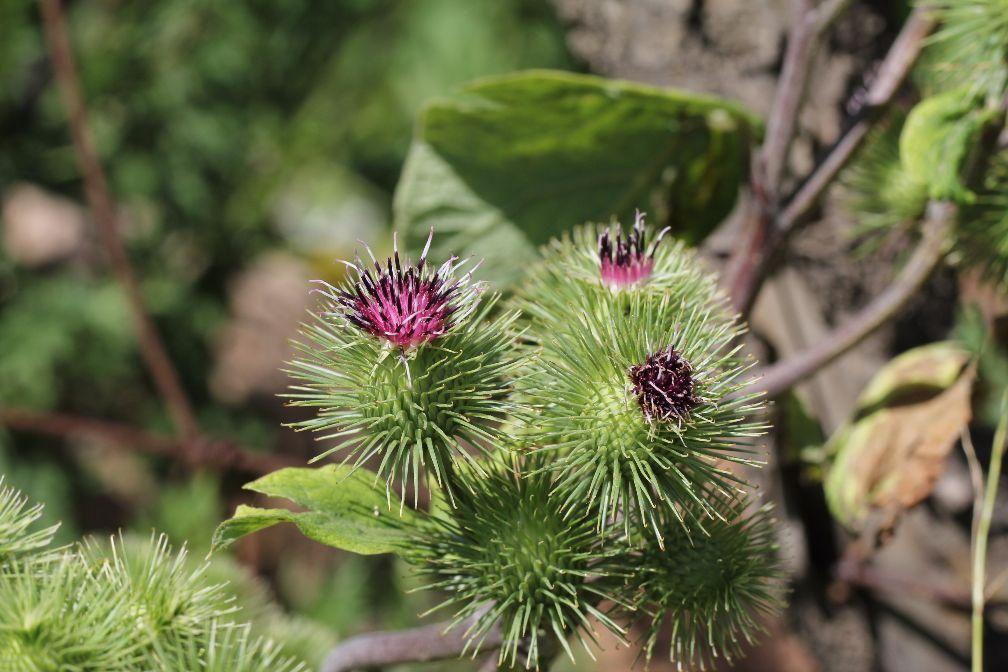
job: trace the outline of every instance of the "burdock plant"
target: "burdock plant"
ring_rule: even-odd
[[[306,511],[242,507],[216,533],[217,546],[278,522],[293,522],[312,539],[359,553],[397,552],[415,568],[427,590],[439,593],[438,607],[452,615],[446,626],[462,643],[458,652],[476,655],[492,647],[499,668],[545,668],[559,650],[573,656],[571,640],[595,650],[599,628],[625,643],[641,640],[647,657],[663,643],[681,665],[701,669],[720,657],[736,655],[776,607],[779,590],[772,522],[764,509],[751,514],[744,474],[755,463],[761,401],[743,390],[741,376],[748,365],[735,355],[740,329],[711,280],[691,252],[638,216],[632,227],[586,225],[550,245],[522,287],[507,302],[489,294],[457,257],[430,266],[428,245],[414,264],[400,256],[347,263],[349,278],[340,286],[321,285],[320,306],[304,329],[299,358],[292,365],[294,403],[315,408],[316,416],[298,426],[316,431],[325,445],[320,457],[340,452],[343,462],[314,469],[283,469],[248,485],[257,492],[294,501]],[[431,490],[431,507],[405,506],[407,489],[417,493],[425,482]],[[657,624],[670,622],[671,640],[665,645]]]

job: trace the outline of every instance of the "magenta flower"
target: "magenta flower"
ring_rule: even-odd
[[[661,240],[668,231],[667,227],[661,231],[649,250],[646,251],[646,231],[644,223],[645,214],[637,210],[634,225],[625,238],[618,223],[614,237],[608,227],[598,238],[598,249],[601,277],[604,285],[615,288],[624,288],[645,282],[650,277],[654,263],[654,255]]]
[[[356,256],[356,263],[343,262],[358,276],[339,289],[326,284],[325,294],[342,308],[342,314],[348,322],[365,332],[403,350],[408,350],[433,340],[442,335],[473,310],[476,296],[483,287],[480,283],[469,284],[470,279],[478,264],[463,276],[455,279],[454,273],[468,261],[452,257],[436,270],[431,270],[426,260],[433,234],[433,228],[418,262],[402,264],[394,237],[394,254],[387,259],[384,268],[365,244],[374,266],[373,272]]]
[[[699,402],[696,394],[692,368],[688,361],[677,351],[670,346],[664,349],[648,356],[644,363],[631,367],[628,373],[641,408],[648,420],[665,422],[684,419]]]

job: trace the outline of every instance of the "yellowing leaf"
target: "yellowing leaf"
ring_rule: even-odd
[[[849,529],[861,531],[870,523],[884,529],[892,526],[903,512],[928,497],[944,468],[946,459],[971,416],[971,394],[975,373],[965,352],[950,343],[939,343],[909,351],[892,361],[878,373],[863,393],[855,421],[841,428],[830,440],[826,450],[834,456],[824,484],[829,505],[834,516]]]

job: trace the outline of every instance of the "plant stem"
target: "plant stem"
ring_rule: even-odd
[[[895,316],[917,292],[942,260],[948,247],[957,211],[952,203],[936,202],[929,205],[927,221],[923,224],[923,238],[895,281],[855,316],[833,331],[825,338],[809,348],[762,370],[760,379],[753,383],[753,389],[762,389],[771,399],[813,374],[851,349]]]
[[[823,34],[850,4],[850,0],[826,0],[817,6],[810,0],[800,0],[797,16],[790,31],[779,81],[769,115],[763,145],[755,155],[751,166],[750,185],[754,197],[749,209],[746,228],[739,233],[739,243],[734,250],[725,274],[727,288],[735,309],[743,314],[747,313],[755,294],[753,287],[757,272],[763,267],[763,256],[768,247],[768,237],[774,227],[774,214],[778,205],[781,184],[790,148],[795,135],[799,113],[804,102],[810,71]]]
[[[866,95],[865,105],[857,120],[835,144],[827,155],[801,183],[800,187],[784,204],[780,211],[776,211],[776,202],[780,198],[762,182],[755,166],[751,181],[755,202],[750,230],[740,235],[740,243],[734,252],[726,274],[729,291],[734,307],[745,316],[757,295],[778,251],[786,242],[789,235],[798,228],[832,182],[857,151],[910,72],[935,22],[930,12],[924,8],[917,8],[911,14],[881,64],[877,75]],[[765,143],[763,153],[767,154],[769,145]]]
[[[983,672],[983,629],[984,609],[986,598],[986,560],[988,540],[1004,453],[1008,444],[1008,390],[1002,398],[1000,419],[995,433],[984,493],[983,507],[976,528],[976,535],[973,552],[972,598],[972,672]]]
[[[965,586],[958,586],[948,581],[936,580],[930,577],[916,577],[894,572],[874,565],[865,560],[855,558],[838,563],[835,572],[836,579],[844,583],[878,592],[901,596],[910,595],[942,604],[956,610],[966,612],[972,610],[972,599],[970,589]]]
[[[370,633],[351,638],[341,643],[331,650],[323,663],[320,672],[348,672],[359,669],[413,662],[429,662],[457,658],[472,647],[467,646],[466,630],[484,613],[480,612],[449,629],[450,622],[446,622],[395,632],[382,632]],[[499,629],[495,627],[487,635],[480,647],[480,652],[493,651],[501,647],[502,637]]]
[[[208,467],[260,475],[288,466],[300,465],[301,461],[277,455],[252,452],[228,441],[189,440],[155,434],[121,423],[57,413],[44,413],[21,409],[0,408],[0,425],[20,431],[63,438],[91,438],[134,451],[169,457],[196,467]]]
[[[788,201],[778,218],[777,225],[778,235],[788,235],[796,228],[861,145],[910,72],[924,45],[925,40],[935,25],[931,10],[919,6],[912,13],[902,28],[880,66],[877,74],[866,95],[864,107],[860,110],[858,120],[849,128]]]
[[[762,165],[764,187],[775,193],[779,190],[791,143],[794,137],[798,116],[802,106],[811,68],[823,34],[851,3],[851,0],[825,0],[816,6],[809,0],[801,0],[802,9],[790,32],[778,88],[768,120],[766,135],[760,158]]]
[[[198,426],[189,400],[181,384],[179,375],[167,353],[162,340],[146,308],[137,278],[119,233],[118,217],[109,190],[107,180],[88,127],[87,112],[61,6],[60,0],[40,0],[40,9],[54,73],[67,114],[76,158],[83,175],[85,195],[96,222],[115,275],[127,298],[143,358],[153,381],[164,401],[178,433],[185,439],[194,439],[198,434]]]

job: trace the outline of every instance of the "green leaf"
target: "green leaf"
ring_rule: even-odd
[[[503,286],[517,278],[525,265],[514,261],[536,258],[536,248],[560,233],[587,220],[606,221],[615,216],[631,220],[634,209],[650,210],[653,216],[668,220],[676,235],[692,243],[702,239],[732,210],[748,161],[749,139],[758,122],[737,105],[714,98],[582,75],[549,71],[530,71],[476,81],[455,96],[432,102],[423,113],[395,195],[395,222],[412,250],[421,248],[431,227],[436,227],[434,258],[472,253],[487,259],[481,275]]]
[[[305,536],[324,544],[360,554],[375,554],[393,552],[401,548],[407,528],[416,522],[416,513],[408,509],[398,513],[388,511],[384,488],[375,488],[373,473],[343,465],[328,465],[320,468],[288,468],[276,471],[248,484],[246,488],[269,496],[285,498],[309,510],[304,512],[239,506],[232,518],[220,524],[214,534],[212,546],[216,549],[227,547],[240,537],[283,522],[294,523]]]
[[[982,107],[982,98],[964,87],[933,96],[918,103],[909,114],[900,137],[900,157],[905,168],[913,178],[927,184],[930,198],[941,200],[953,200],[960,203],[972,203],[976,197],[964,184],[963,173],[983,131],[995,113]]]
[[[834,516],[849,529],[860,531],[875,526],[881,529],[890,528],[904,511],[926,498],[944,469],[946,458],[971,417],[971,394],[976,369],[969,365],[968,353],[951,343],[936,343],[906,352],[887,364],[868,385],[859,400],[855,418],[837,431],[826,446],[826,452],[833,456],[824,484],[828,504]]]

